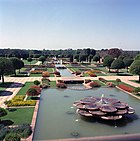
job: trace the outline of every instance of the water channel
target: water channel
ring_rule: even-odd
[[[33,141],[37,140],[58,139],[70,138],[79,137],[84,137],[101,136],[105,135],[126,134],[139,133],[140,123],[139,115],[140,116],[139,100],[115,88],[106,88],[100,87],[102,88],[90,89],[92,90],[79,91],[67,89],[51,89],[43,90],[41,94],[39,109],[37,119]],[[119,121],[117,121],[117,128],[114,127],[114,122],[106,121],[102,120],[88,119],[84,118],[79,115],[78,116],[75,112],[76,109],[73,106],[73,102],[77,100],[81,99],[85,97],[94,96],[100,97],[104,93],[105,97],[116,98],[122,101],[127,103],[135,109],[135,114],[125,118]]]
[[[61,76],[63,76],[66,77],[64,76],[70,77],[75,76],[69,71],[67,70],[69,69],[58,69],[59,73],[60,71]],[[58,67],[63,65],[56,64],[55,67]]]

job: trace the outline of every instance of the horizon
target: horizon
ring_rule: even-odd
[[[140,45],[139,39],[140,27],[139,28],[140,22],[140,0],[66,0],[35,0],[37,1],[29,0],[0,0],[0,49],[6,48],[17,49],[24,49],[41,50],[45,49],[47,50],[72,49],[76,49],[91,48],[97,50],[114,48],[118,48],[124,50],[133,51],[131,50],[139,51]]]

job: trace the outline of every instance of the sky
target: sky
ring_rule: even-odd
[[[30,49],[64,49],[73,48],[71,49],[83,48],[104,49],[117,47],[126,50],[140,50],[140,0],[0,0],[0,48],[7,48]]]

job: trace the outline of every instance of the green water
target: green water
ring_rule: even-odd
[[[74,136],[70,134],[73,132],[79,133],[79,137],[87,137],[98,136],[107,135],[124,134],[139,133],[140,125],[140,118],[139,120],[140,113],[140,109],[139,107],[140,101],[128,95],[121,91],[114,88],[99,88],[90,90],[82,91],[78,91],[66,89],[65,90],[51,89],[43,90],[41,96],[38,114],[35,131],[34,134],[34,140],[60,139],[67,138],[73,138]],[[101,97],[102,93],[103,94],[107,97],[116,98],[122,101],[126,102],[136,110],[135,115],[130,116],[129,118],[125,118],[118,122],[117,120],[117,128],[115,128],[115,123],[109,121],[109,122],[101,120],[86,119],[81,117],[80,115],[75,114],[75,108],[72,108],[73,104],[73,102],[82,98],[89,96],[96,96]]]

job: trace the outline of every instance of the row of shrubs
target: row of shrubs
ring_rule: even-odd
[[[4,140],[7,141],[20,141],[22,137],[23,138],[26,138],[30,136],[32,132],[32,129],[30,125],[29,124],[25,124],[14,127],[6,127],[2,124],[0,124],[0,141]]]
[[[42,81],[42,84],[39,86],[42,88],[46,88],[50,87],[50,80],[48,78],[44,77],[43,77],[41,81]]]
[[[36,102],[35,100],[30,100],[24,101],[25,96],[20,95],[19,97],[18,95],[16,96],[12,99],[13,100],[5,101],[5,103],[8,107],[21,106],[35,106]]]
[[[90,71],[86,71],[86,75],[87,74],[91,77],[97,77],[96,73],[101,73],[101,71],[99,70],[88,70]]]
[[[58,88],[67,88],[67,87],[63,80],[58,80],[56,86]]]
[[[131,93],[134,92],[134,88],[131,87],[127,85],[123,84],[119,84],[118,87],[126,91]]]

